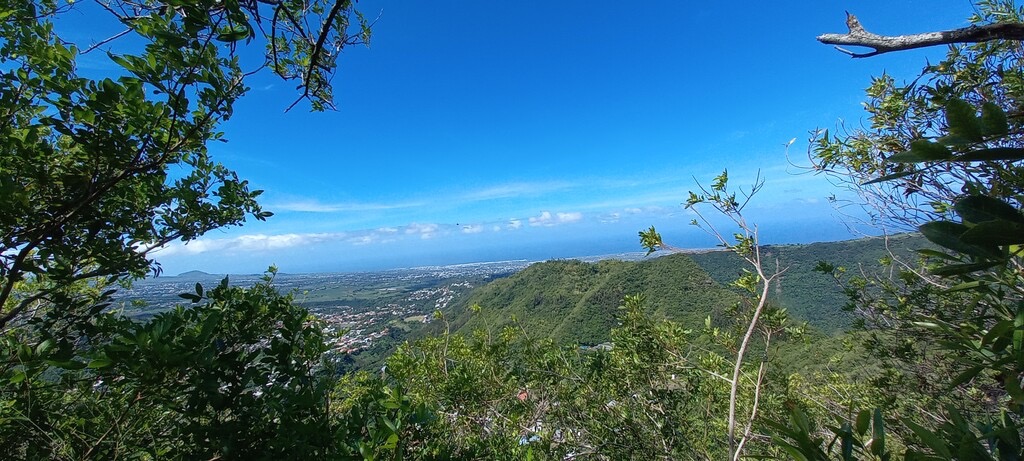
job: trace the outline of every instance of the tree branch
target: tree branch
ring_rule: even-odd
[[[108,43],[117,39],[134,31],[135,30],[131,28],[129,28],[117,34],[100,41],[92,45],[80,53],[82,55],[86,54]]]
[[[865,58],[889,52],[960,43],[976,43],[997,40],[1011,40],[1020,41],[1024,40],[1024,23],[999,23],[942,31],[908,35],[890,36],[879,35],[866,31],[855,16],[847,12],[847,25],[850,31],[845,34],[824,34],[817,37],[818,42],[835,45],[836,49],[855,58]],[[871,48],[875,51],[864,53],[857,53],[843,48],[837,45],[849,45]]]
[[[306,71],[302,82],[304,86],[302,95],[285,110],[285,113],[289,111],[301,100],[310,96],[310,84],[313,74],[319,63],[320,55],[323,51],[324,44],[329,34],[334,21],[340,11],[350,5],[349,0],[336,0],[322,25],[319,35],[316,42],[313,46],[310,57],[309,66]]]

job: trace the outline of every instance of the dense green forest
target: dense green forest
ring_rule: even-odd
[[[770,293],[772,301],[787,309],[794,318],[806,321],[814,328],[832,334],[846,331],[855,324],[856,314],[848,310],[849,297],[830,274],[815,270],[821,261],[871,275],[880,275],[892,268],[879,263],[894,258],[910,262],[916,260],[913,249],[930,247],[926,239],[916,234],[901,234],[885,238],[866,238],[842,242],[825,242],[802,245],[768,245],[764,247],[765,253],[773,265],[776,261],[785,271],[776,281]],[[746,269],[745,262],[735,253],[727,251],[692,253],[693,260],[716,281],[723,285],[729,285]]]
[[[53,31],[72,6],[56,1],[11,0],[0,4],[0,311],[0,446],[8,459],[581,459],[1018,460],[1024,453],[1024,168],[1024,69],[1021,65],[1024,9],[1007,0],[978,0],[965,30],[895,40],[869,33],[850,15],[850,33],[819,37],[822,42],[873,48],[859,58],[937,44],[951,45],[941,63],[927,63],[918,79],[902,84],[885,75],[871,82],[864,105],[869,120],[861,127],[817,132],[810,151],[814,171],[853,191],[875,225],[918,230],[931,246],[907,238],[915,258],[892,260],[874,250],[834,253],[810,273],[808,260],[823,247],[766,248],[743,212],[764,183],[739,191],[725,172],[683,198],[701,226],[746,264],[738,274],[725,254],[705,254],[706,273],[688,256],[667,256],[640,263],[558,261],[534,266],[478,292],[464,311],[436,311],[437,334],[402,344],[379,372],[339,374],[327,354],[329,335],[315,316],[274,287],[274,270],[250,287],[196,284],[178,307],[136,320],[108,307],[121,285],[161,269],[150,252],[168,242],[194,239],[212,230],[271,217],[258,203],[260,192],[207,154],[252,79],[237,59],[255,35],[267,44],[265,71],[292,83],[315,111],[332,107],[331,80],[341,48],[370,40],[370,25],[350,2],[111,1],[100,4],[141,46],[111,54],[112,77],[93,79],[77,72],[80,51]],[[829,317],[838,301],[798,295],[827,282],[841,288],[855,317]],[[654,227],[639,232],[640,245],[655,253],[673,250]],[[801,315],[832,333],[854,320],[849,334],[832,336],[804,328]],[[611,347],[583,348],[560,341],[592,342],[608,338]],[[727,218],[734,227],[714,227],[711,213]],[[799,263],[774,265],[785,254]]]
[[[618,316],[624,295],[643,294],[648,297],[647,312],[654,318],[675,320],[684,325],[700,326],[709,314],[717,319],[723,316],[723,312],[739,302],[739,295],[722,288],[686,255],[672,255],[641,262],[628,262],[611,260],[589,263],[572,260],[537,263],[510,277],[493,282],[475,291],[462,309],[453,312],[451,323],[459,327],[454,331],[469,334],[480,328],[501,329],[512,324],[522,327],[538,338],[549,338],[557,344],[579,344],[591,346],[608,341],[610,332],[619,322]],[[480,306],[479,312],[474,312],[470,306]]]
[[[555,343],[593,345],[607,341],[610,330],[618,324],[617,315],[625,295],[642,294],[648,298],[647,312],[654,318],[673,320],[685,326],[699,327],[709,315],[717,326],[726,320],[726,312],[739,302],[741,293],[732,285],[748,267],[745,261],[733,252],[724,250],[662,256],[639,262],[608,260],[592,264],[569,259],[535,264],[511,277],[497,281],[475,291],[471,297],[453,310],[451,320],[457,332],[468,333],[483,327],[500,329],[515,320],[534,335],[551,338]],[[868,238],[846,241],[791,245],[767,245],[763,247],[765,256],[785,270],[772,287],[770,294],[772,302],[785,309],[794,320],[807,322],[814,330],[829,334],[839,334],[853,327],[856,314],[848,310],[849,298],[834,276],[816,269],[823,262],[868,275],[879,276],[892,269],[880,263],[887,260],[916,261],[914,249],[930,247],[926,239],[916,234],[902,234],[897,236]],[[474,305],[483,307],[476,316],[468,309]]]

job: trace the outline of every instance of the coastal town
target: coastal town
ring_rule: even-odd
[[[445,309],[457,298],[468,293],[475,285],[467,281],[461,281],[434,288],[423,288],[410,293],[398,302],[391,302],[375,309],[358,309],[348,305],[339,305],[323,308],[316,308],[312,311],[325,322],[325,330],[332,339],[334,353],[352,353],[369,348],[377,340],[388,335],[395,328],[408,329],[410,325],[431,323],[433,312]]]
[[[272,282],[282,293],[291,293],[297,303],[305,307],[324,322],[324,330],[336,355],[359,353],[388,338],[397,340],[414,329],[432,322],[435,312],[447,309],[476,287],[494,279],[510,275],[532,263],[524,260],[508,261],[421,267],[375,272],[294,274],[280,273],[273,275]],[[118,292],[116,306],[142,319],[185,302],[179,294],[196,292],[196,284],[212,289],[226,277],[231,285],[248,286],[262,279],[265,275],[221,275],[194,271],[174,276],[164,276],[138,281]]]

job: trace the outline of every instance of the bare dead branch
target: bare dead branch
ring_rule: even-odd
[[[1002,23],[968,27],[950,30],[907,35],[885,36],[872,33],[865,30],[856,17],[847,11],[847,25],[850,31],[845,34],[824,34],[817,37],[820,43],[836,45],[836,49],[855,58],[864,58],[895,51],[900,51],[933,46],[963,43],[977,43],[996,40],[1011,40],[1020,41],[1024,40],[1024,23]],[[838,45],[859,46],[873,49],[873,52],[859,53],[843,48]]]

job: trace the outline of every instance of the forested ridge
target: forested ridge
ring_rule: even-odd
[[[297,86],[297,101],[316,111],[333,107],[331,81],[343,48],[369,42],[372,24],[349,1],[110,1],[97,6],[126,29],[102,43],[129,36],[145,45],[108,51],[111,77],[93,79],[78,72],[82,50],[54,31],[75,5],[51,0],[0,2],[0,450],[8,459],[577,459],[1019,460],[1024,454],[1024,53],[1024,9],[1009,0],[977,0],[967,28],[891,38],[867,31],[853,15],[847,15],[848,33],[820,36],[822,42],[870,47],[869,53],[839,50],[859,59],[923,46],[950,45],[943,61],[924,64],[920,77],[904,84],[884,74],[871,82],[865,97],[867,124],[813,132],[808,155],[812,173],[828,176],[881,229],[917,230],[929,243],[906,237],[895,240],[915,251],[879,255],[877,241],[842,243],[812,267],[843,293],[851,317],[831,317],[836,300],[797,295],[823,282],[809,264],[825,246],[766,247],[746,212],[766,184],[759,178],[744,186],[726,170],[681,198],[699,226],[741,261],[741,271],[723,252],[694,257],[671,255],[639,263],[558,261],[540,264],[482,289],[462,308],[434,312],[435,334],[402,344],[378,371],[341,374],[323,323],[274,286],[275,269],[250,287],[196,283],[178,307],[136,320],[110,306],[117,289],[161,268],[152,253],[169,242],[193,240],[216,229],[272,217],[257,203],[262,192],[208,155],[208,144],[224,139],[221,129],[260,70]],[[651,253],[676,251],[654,226],[638,232],[639,245]],[[243,69],[240,53],[254,41],[267,47],[256,70]],[[833,336],[805,326],[802,316],[833,334],[852,320],[851,332]],[[579,348],[605,338],[611,347]]]
[[[788,310],[793,317],[807,322],[818,330],[831,334],[847,331],[855,324],[856,314],[848,310],[849,297],[831,275],[815,270],[820,262],[825,262],[855,271],[876,275],[887,270],[880,262],[894,257],[904,260],[914,260],[914,249],[930,247],[926,239],[916,234],[900,234],[895,236],[864,238],[839,242],[826,242],[792,245],[766,245],[763,249],[773,264],[776,260],[785,271],[772,288],[771,299]],[[744,261],[734,253],[727,251],[692,253],[693,260],[717,282],[727,286],[740,276],[744,267]]]
[[[465,305],[452,314],[452,323],[459,326],[457,332],[469,334],[480,328],[500,329],[515,324],[529,331],[538,338],[549,338],[557,344],[578,344],[591,346],[609,341],[609,333],[618,323],[619,308],[625,295],[642,294],[650,299],[645,311],[654,318],[671,319],[686,325],[702,325],[707,316],[722,317],[723,311],[739,301],[739,296],[716,283],[686,255],[672,255],[639,262],[608,260],[592,263],[570,260],[537,263],[512,276],[492,282],[474,291]],[[468,308],[474,305],[483,307],[477,316]]]
[[[475,289],[469,299],[453,307],[451,322],[458,333],[469,333],[480,328],[501,329],[514,321],[538,337],[551,338],[556,344],[579,344],[592,346],[609,340],[609,331],[618,324],[617,315],[625,295],[644,294],[648,300],[646,312],[654,318],[671,320],[694,327],[702,325],[709,315],[717,325],[725,319],[726,311],[740,301],[741,292],[732,285],[746,268],[746,263],[733,252],[724,250],[669,255],[636,262],[608,260],[588,264],[577,260],[560,260],[537,263],[514,275]],[[857,315],[848,309],[849,297],[831,275],[815,269],[823,262],[875,275],[885,270],[880,261],[893,258],[914,260],[914,249],[928,247],[927,239],[915,234],[902,234],[897,236],[864,238],[846,241],[788,245],[767,245],[763,247],[765,255],[786,270],[774,284],[770,293],[772,302],[785,309],[794,320],[808,323],[814,330],[831,335],[850,331]],[[477,316],[469,308],[474,305],[485,307]]]

